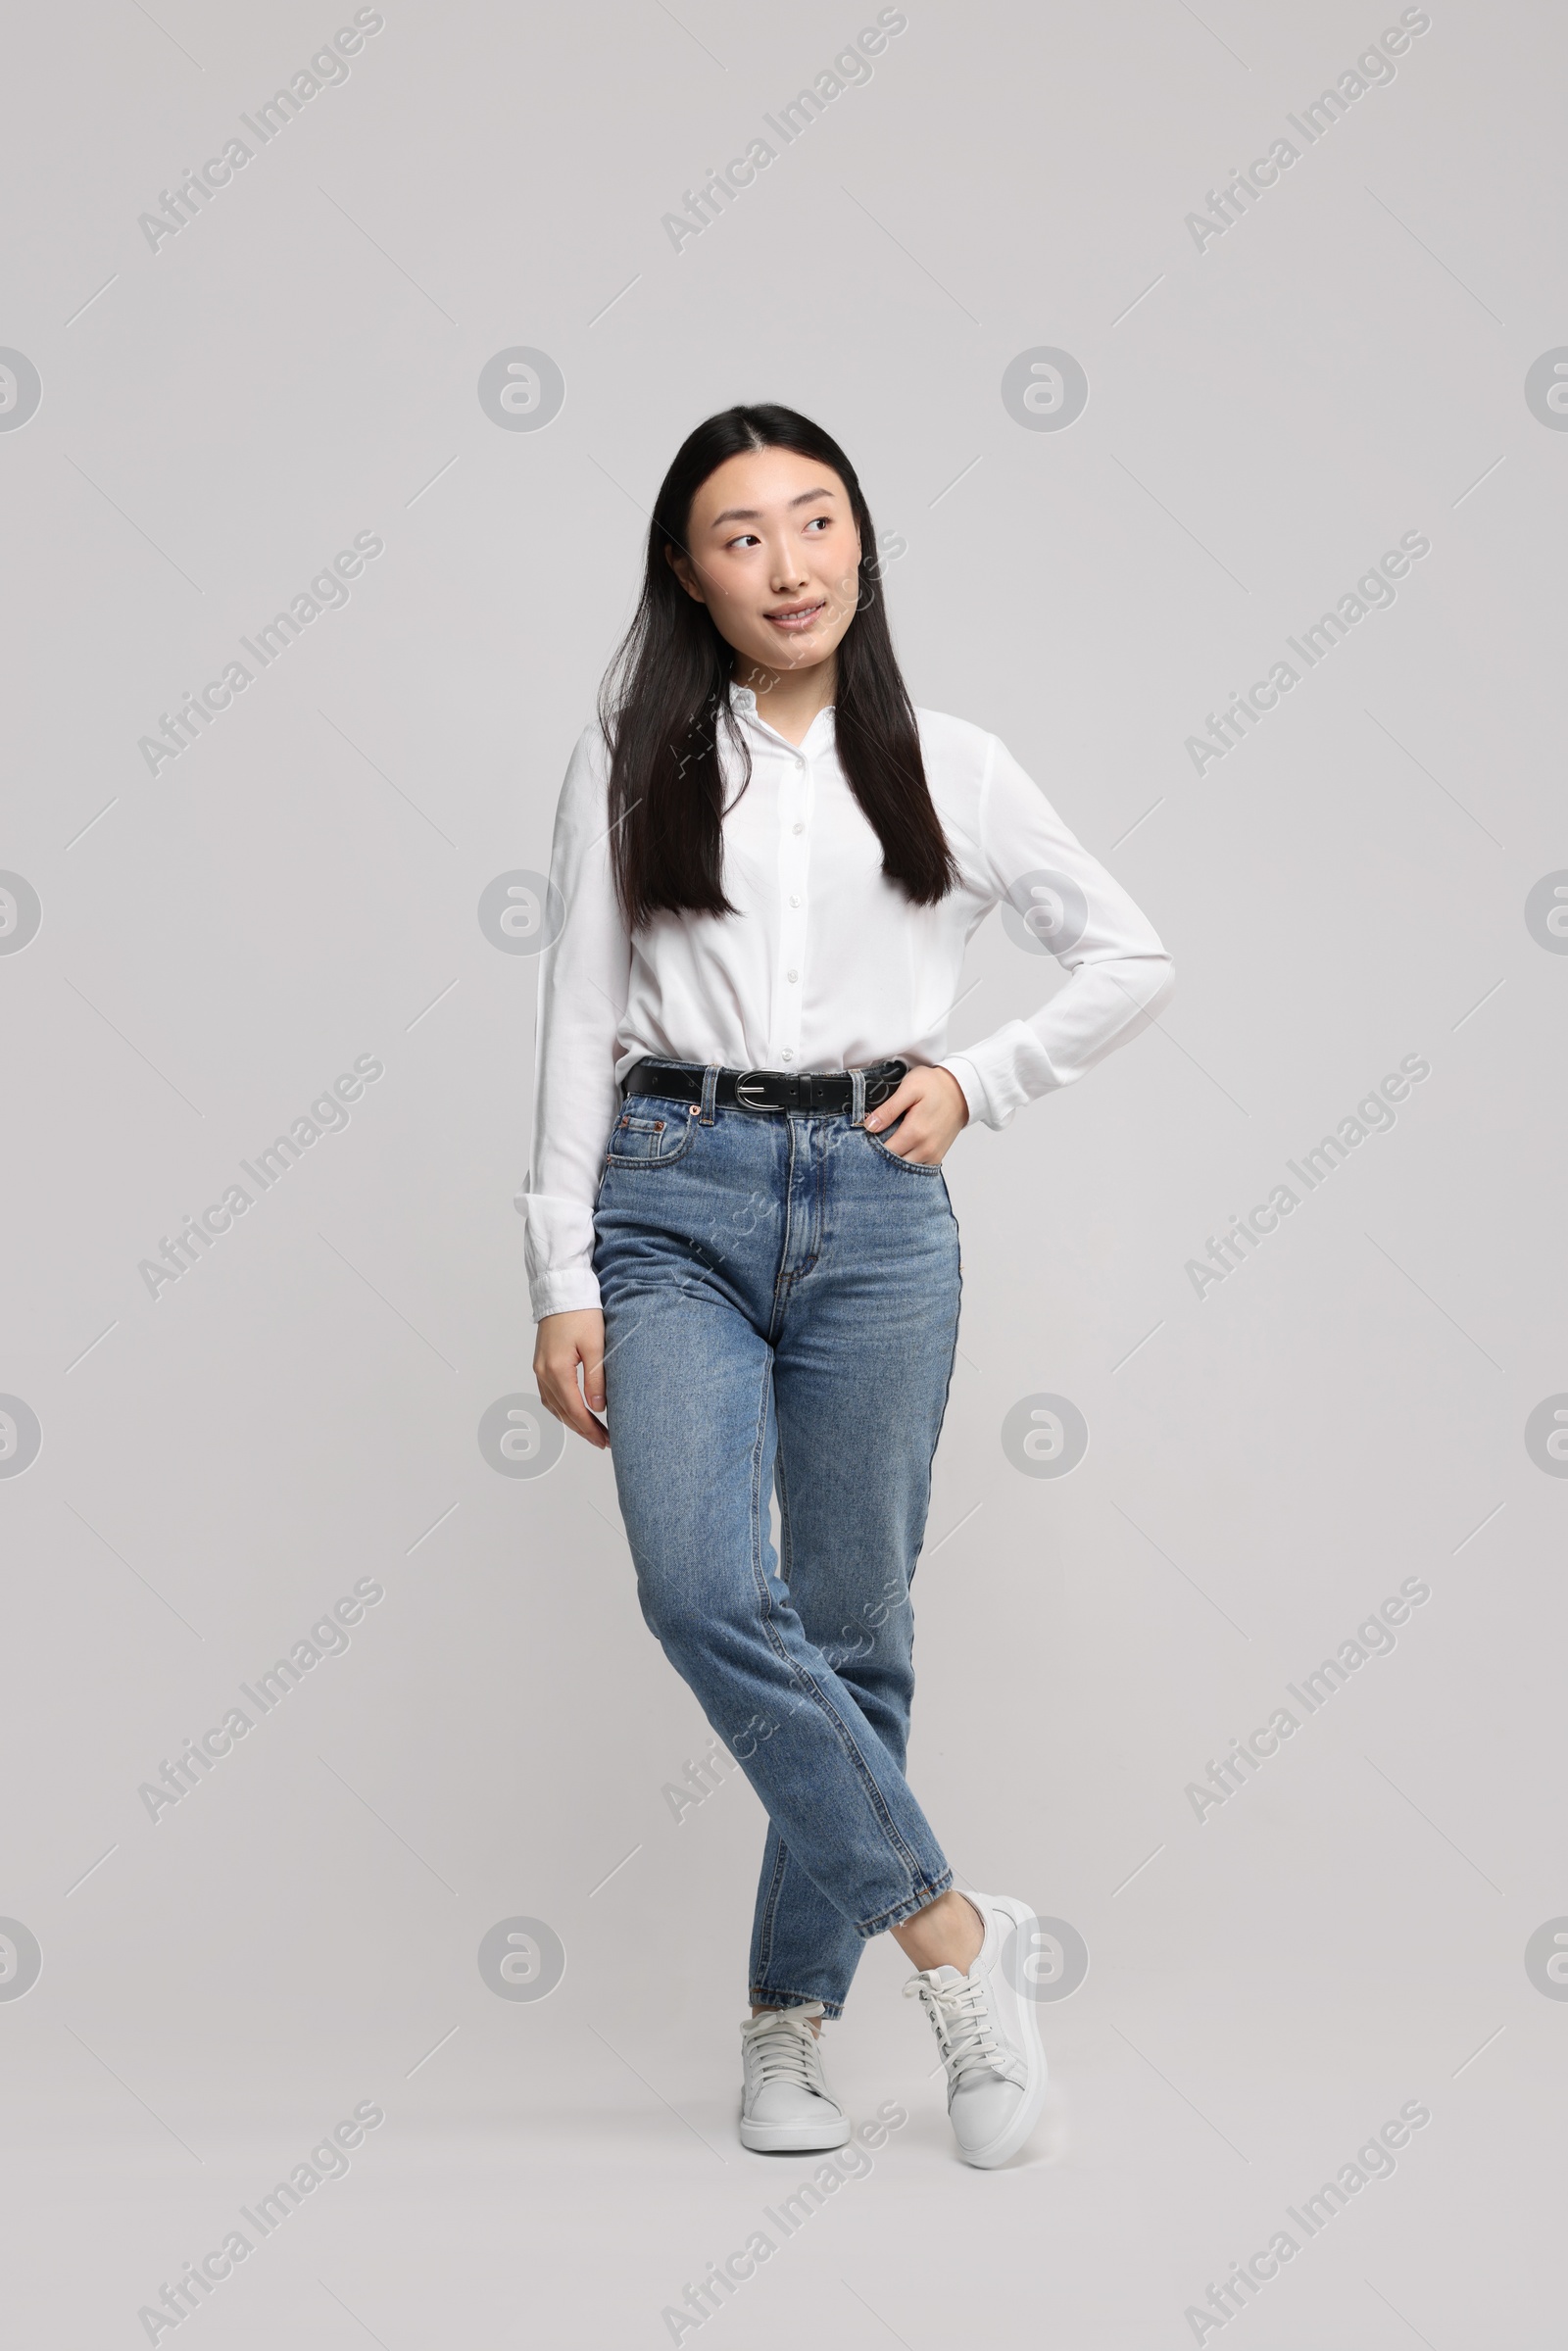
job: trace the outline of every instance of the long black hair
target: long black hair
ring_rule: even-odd
[[[938,903],[959,878],[925,778],[915,713],[897,661],[876,576],[876,543],[872,520],[858,477],[837,442],[811,420],[780,405],[735,406],[704,420],[681,445],[663,480],[652,514],[640,605],[604,679],[599,717],[611,752],[609,806],[615,885],[628,929],[636,930],[658,911],[732,914],[722,882],[720,725],[740,757],[743,791],[751,776],[750,756],[728,701],[735,656],[707,612],[681,585],[665,553],[685,554],[694,496],[715,469],[735,455],[771,448],[790,450],[834,470],[845,485],[861,545],[857,612],[837,649],[835,723],[838,759],[856,799],[882,845],[882,870],[918,906]]]

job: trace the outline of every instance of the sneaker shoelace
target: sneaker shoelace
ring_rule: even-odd
[[[757,2068],[756,2087],[760,2088],[774,2080],[788,2081],[815,2094],[822,2094],[819,2045],[807,2018],[824,2013],[820,2002],[811,2002],[792,2010],[769,2011],[748,2023],[744,2029],[750,2053]]]
[[[956,2087],[967,2074],[1001,2070],[1010,2054],[1000,2035],[990,2010],[983,1982],[967,1976],[948,1984],[938,1984],[929,1972],[915,1975],[905,1986],[906,1996],[918,1996],[937,2035],[952,2086]]]

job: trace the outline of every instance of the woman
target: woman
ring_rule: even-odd
[[[568,768],[557,815],[552,877],[560,930],[542,958],[532,1168],[522,1195],[542,1403],[590,1445],[610,1446],[644,1616],[770,1815],[751,1952],[740,2138],[752,2149],[819,2150],[845,2143],[851,2124],[827,2086],[816,2033],[841,2012],[864,1938],[887,1929],[902,1946],[943,2053],[958,2154],[992,2169],[1021,2148],[1040,2111],[1047,2073],[1026,1986],[1008,1961],[1034,1914],[1019,1898],[961,1893],[904,1773],[912,1688],[910,1592],[955,1352],[959,1299],[958,1235],[940,1164],[970,1118],[1000,1129],[1022,1103],[1067,1083],[1146,1022],[1171,976],[1159,940],[993,736],[909,704],[875,583],[873,524],[853,466],[827,433],[789,409],[734,407],[698,426],[675,457],[653,513],[641,603]],[[1046,1008],[944,1058],[945,1027],[969,935],[1009,895],[1072,974]],[[781,1557],[768,1532],[776,1489]]]

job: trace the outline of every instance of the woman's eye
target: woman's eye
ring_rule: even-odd
[[[824,515],[812,518],[806,526],[808,530],[820,527],[823,531],[830,525],[831,517]]]

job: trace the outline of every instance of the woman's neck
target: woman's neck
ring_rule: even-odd
[[[774,670],[744,661],[737,664],[736,683],[754,691],[759,716],[787,741],[798,746],[804,739],[818,713],[834,702],[836,690],[836,661],[830,658],[797,670]]]

